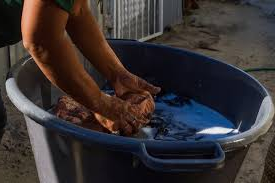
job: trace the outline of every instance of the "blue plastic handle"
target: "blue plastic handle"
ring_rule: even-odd
[[[179,143],[164,143],[162,142],[155,145],[144,143],[140,143],[140,151],[138,155],[144,165],[151,169],[156,171],[167,172],[194,172],[212,169],[217,169],[223,167],[225,158],[225,154],[221,147],[219,143],[213,142],[197,142],[191,143],[187,142]],[[151,146],[149,152],[147,146]]]

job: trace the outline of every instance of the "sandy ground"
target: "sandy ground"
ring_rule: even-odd
[[[263,67],[275,67],[275,17],[267,16],[260,10],[254,7],[218,1],[209,2],[203,1],[200,4],[202,8],[194,12],[194,14],[186,19],[189,23],[185,25],[179,25],[172,28],[162,36],[153,41],[153,42],[187,49],[213,57],[234,65],[240,68]],[[33,183],[38,182],[34,161],[24,121],[22,116],[11,104],[5,95],[4,97],[8,113],[8,122],[7,131],[0,146],[0,183],[20,183],[22,182]],[[265,155],[274,133],[275,127],[272,127],[268,133],[251,146],[237,177],[235,183],[259,183],[262,175]],[[275,96],[275,72],[261,72],[252,74],[265,85],[273,97]]]
[[[257,8],[233,3],[223,3],[220,1],[204,2],[200,2],[201,8],[195,11],[193,15],[187,18],[187,26],[181,25],[174,27],[168,32],[161,37],[154,40],[154,42],[187,49],[207,55],[243,69],[257,67],[275,67],[275,16],[269,16]],[[261,138],[251,146],[237,177],[235,183],[259,183],[263,172],[264,161],[268,147],[274,134],[275,127],[273,126],[265,136]],[[261,72],[251,74],[255,77],[266,87],[274,98],[275,94],[275,72]]]
[[[34,159],[31,148],[28,136],[24,119],[22,115],[18,111],[10,102],[6,96],[4,96],[5,105],[7,109],[8,120],[8,124],[6,128],[6,132],[3,137],[2,142],[0,145],[0,183],[20,183],[24,182],[29,183],[34,183],[39,182],[36,170]]]

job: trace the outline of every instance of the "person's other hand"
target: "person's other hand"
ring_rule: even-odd
[[[120,98],[131,103],[131,104],[137,108],[139,108],[140,113],[141,113],[149,120],[151,117],[155,109],[155,103],[153,98],[149,92],[145,91],[145,92],[137,94],[133,93],[127,93],[123,94]]]
[[[158,94],[161,90],[161,88],[159,87],[154,86],[143,79],[125,70],[118,72],[116,76],[114,81],[111,83],[115,90],[116,95],[119,97],[123,96],[126,93],[141,93],[145,91],[147,91],[153,95],[154,95]]]
[[[150,116],[154,110],[155,106],[154,101],[152,97],[148,92],[145,92],[141,94],[124,94],[123,99],[113,96],[103,95],[102,100],[103,104],[100,110],[98,110],[101,115],[97,114],[96,117],[102,126],[103,126],[109,130],[114,133],[120,132],[122,135],[129,136],[133,134],[137,133],[140,128],[149,122]]]
[[[111,97],[107,95],[102,98],[101,102],[105,105],[101,105],[99,110],[100,114],[94,112],[77,102],[69,96],[64,96],[59,98],[58,102],[54,108],[53,111],[56,116],[64,120],[69,121],[79,126],[90,129],[102,132],[109,132],[129,136],[139,131],[140,126],[141,127],[149,121],[148,116],[154,109],[154,103],[149,93],[144,93],[143,95],[127,94],[122,97],[127,101],[123,101],[123,100],[116,97]]]

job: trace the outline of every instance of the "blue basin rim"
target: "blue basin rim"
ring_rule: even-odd
[[[224,152],[231,151],[245,146],[253,142],[260,136],[266,133],[272,124],[271,120],[274,114],[274,107],[270,96],[267,91],[259,82],[249,75],[241,70],[230,65],[228,66],[237,70],[248,77],[257,82],[262,89],[266,94],[265,105],[269,112],[264,113],[256,124],[250,129],[242,133],[226,138],[218,139],[214,142],[209,141],[191,142],[162,142],[131,138],[125,138],[125,137],[102,133],[82,128],[60,119],[39,107],[27,98],[20,90],[16,81],[16,77],[19,71],[27,64],[33,60],[29,55],[13,66],[7,76],[6,84],[6,88],[8,96],[15,106],[26,116],[48,129],[64,135],[73,137],[80,140],[87,145],[92,144],[97,144],[112,150],[130,152],[136,155],[148,166],[162,171],[166,171],[166,169],[172,169],[169,166],[162,169],[158,169],[158,166],[162,166],[164,164],[174,163],[176,161],[170,162],[162,162],[158,159],[152,157],[147,153],[146,149],[153,147],[165,148],[170,146],[173,147],[179,147],[182,149],[198,149],[199,146],[203,150],[210,146],[215,153],[215,157],[210,160],[194,161],[199,165],[209,165],[205,168],[216,168],[220,167],[224,160]],[[119,40],[120,41],[112,40],[109,43],[115,44],[119,42],[124,44],[135,45],[139,44],[143,46],[152,47],[160,47],[172,49],[180,52],[184,51],[197,56],[206,57],[204,56],[184,50],[165,46],[139,42],[135,41]],[[180,165],[185,165],[191,162],[187,161],[183,161]],[[184,169],[185,166],[179,166],[174,168]],[[195,167],[193,169],[202,168],[202,166]],[[226,64],[216,60],[215,61]],[[219,148],[222,147],[223,151]]]

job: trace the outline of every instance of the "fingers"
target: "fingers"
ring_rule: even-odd
[[[149,122],[148,113],[152,113],[150,112],[153,111],[154,105],[152,108],[150,102],[154,104],[153,99],[150,93],[148,92],[143,92],[140,94],[129,94],[125,95],[126,99],[126,100],[123,100],[117,97],[113,96],[108,98],[109,100],[106,99],[108,105],[105,106],[107,106],[105,110],[101,110],[104,112],[100,114],[105,116],[109,119],[106,120],[98,118],[97,118],[103,126],[113,132],[121,132],[122,135],[129,136],[138,132],[138,131],[143,125],[148,123]],[[139,102],[137,104],[133,104],[127,100],[132,99],[137,102]],[[141,108],[144,106],[144,108],[148,108],[148,110],[147,109],[145,110]],[[141,105],[139,104],[144,103],[145,100],[145,104]],[[144,101],[139,101],[142,99]],[[148,112],[144,112],[144,111],[148,111]]]
[[[120,118],[115,121],[112,121],[108,119],[97,113],[95,113],[95,117],[100,124],[105,128],[109,130],[110,132],[115,133],[120,132],[122,136],[123,135],[126,136],[130,136],[133,134],[137,133],[141,126],[141,123],[144,123],[144,119],[142,118],[137,119],[133,114],[130,114],[133,112],[129,112],[132,110],[127,110],[127,113],[124,113],[123,117],[118,117]]]
[[[100,124],[111,132],[115,132],[119,131],[119,127],[120,128],[118,123],[116,123],[108,119],[97,113],[94,113],[95,117]]]
[[[125,93],[121,96],[120,97],[122,100],[127,101],[132,104],[139,104],[147,98],[148,98],[148,93],[150,96],[150,93],[149,92],[145,92],[141,91],[141,92],[145,94],[136,94],[128,92],[129,93]]]
[[[120,132],[123,134],[121,135],[130,136],[132,133],[133,135],[133,130],[132,126],[125,121],[114,122],[109,120],[105,118],[99,114],[95,113],[95,116],[98,121],[103,127],[107,129],[111,132],[114,133]]]
[[[139,104],[140,110],[147,120],[146,123],[149,122],[150,117],[151,118],[153,111],[154,113],[155,107],[155,103],[153,98],[149,93],[146,95],[146,99],[144,100]]]
[[[117,80],[112,83],[113,87],[114,85],[115,91],[117,96],[120,97],[126,93],[128,92],[133,93],[141,93],[145,91],[147,91],[153,95],[155,95],[159,93],[161,89],[160,87],[156,87],[135,75],[129,72],[128,72],[118,75]]]
[[[139,119],[139,120],[134,117],[133,116],[129,114],[128,116],[123,119],[125,120],[121,120],[120,123],[120,130],[122,133],[122,135],[129,136],[130,136],[138,132],[138,131],[141,127],[141,125],[142,127],[141,122],[142,124],[144,119]]]
[[[160,87],[156,87],[144,80],[140,78],[138,78],[138,83],[137,81],[138,86],[144,90],[149,92],[153,95],[154,95],[158,94],[161,90],[161,89]]]
[[[150,93],[146,91],[143,92],[139,94],[127,93],[120,97],[124,100],[128,102],[127,113],[127,117],[123,117],[127,122],[129,124],[132,126],[132,133],[137,133],[140,128],[148,123],[155,108],[155,105],[154,100]]]
[[[136,114],[138,113],[131,111],[134,109],[131,109],[127,112],[129,113],[126,118],[125,116],[124,118],[123,118],[128,125],[131,126],[132,130],[132,134],[137,133],[140,128],[141,128],[143,123],[145,123],[145,118],[139,114]]]
[[[133,130],[132,126],[125,121],[121,121],[120,124],[120,129],[122,133],[122,135],[129,136],[131,136],[133,134]]]

